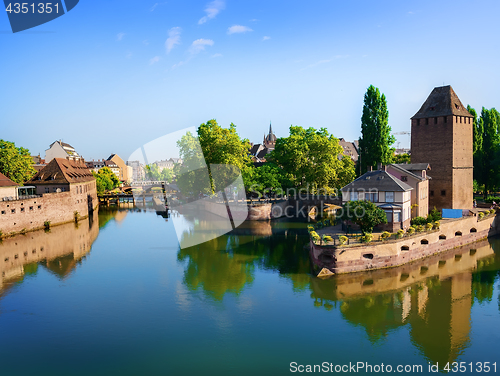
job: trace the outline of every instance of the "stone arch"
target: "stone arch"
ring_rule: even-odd
[[[429,241],[426,239],[422,239],[420,243],[423,245],[429,244]]]
[[[442,234],[440,235],[439,236],[439,240],[446,240],[446,235]]]
[[[409,246],[405,245],[401,246],[401,251],[409,251]]]
[[[455,236],[462,236],[462,232],[461,231],[457,231],[456,233],[455,231]]]
[[[476,233],[477,231],[477,229],[475,228],[471,228],[470,231],[470,233]]]

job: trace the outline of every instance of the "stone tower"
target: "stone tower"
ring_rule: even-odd
[[[473,117],[463,105],[451,86],[435,87],[420,109],[411,119],[411,163],[429,163],[431,168],[430,174],[431,178],[429,188],[429,208],[471,209],[473,205]]]

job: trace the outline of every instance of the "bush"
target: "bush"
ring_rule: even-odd
[[[440,227],[440,223],[439,221],[435,221],[434,223],[433,221],[433,229],[439,229]]]
[[[500,197],[493,196],[489,195],[491,196],[487,196],[487,197],[484,201],[487,203],[492,203],[494,201],[498,203],[500,201]]]
[[[425,226],[423,225],[420,225],[416,226],[416,231],[419,232],[423,232],[425,230]]]
[[[78,222],[80,216],[78,211],[74,211],[74,218],[75,222]]]
[[[0,239],[3,235],[3,233],[1,229],[0,232]]]
[[[343,245],[347,243],[348,242],[348,238],[345,236],[340,236],[339,239],[340,244]]]
[[[433,224],[431,223],[427,223],[425,226],[427,231],[429,231],[433,229]]]
[[[431,222],[438,221],[442,219],[442,216],[440,212],[438,211],[436,207],[434,207],[428,215],[427,218],[427,222]]]
[[[411,225],[415,225],[416,226],[421,225],[425,225],[427,223],[427,219],[423,217],[417,216],[419,217],[412,218],[411,221]]]
[[[384,240],[388,239],[391,235],[392,234],[386,231],[385,231],[381,234],[380,238],[383,240]]]
[[[314,243],[315,243],[321,239],[319,235],[314,231],[311,231],[310,234],[311,237]]]
[[[407,231],[408,234],[411,235],[415,233],[415,228],[411,226],[411,227],[408,228]]]
[[[51,222],[49,221],[45,221],[44,224],[44,228],[46,229],[50,229]]]
[[[490,209],[489,212],[491,214],[493,214],[497,211],[494,209]]]
[[[400,239],[403,238],[404,234],[404,230],[400,229],[401,230],[398,230],[396,234],[396,238]]]
[[[333,241],[332,237],[327,235],[323,235],[322,239],[324,243],[330,242]]]
[[[478,218],[481,219],[484,217],[484,212],[479,212],[478,214]]]
[[[370,233],[365,233],[364,235],[360,237],[360,241],[366,243],[368,243],[372,241],[373,237],[374,236]]]
[[[309,233],[312,231],[314,231],[314,226],[310,225],[308,225],[307,228]]]

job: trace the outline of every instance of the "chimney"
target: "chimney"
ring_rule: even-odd
[[[377,168],[378,170],[382,170],[382,163],[377,163]]]
[[[384,165],[383,167],[383,171],[387,172],[387,165]]]
[[[373,167],[370,165],[367,170],[367,172],[369,172],[373,171]]]

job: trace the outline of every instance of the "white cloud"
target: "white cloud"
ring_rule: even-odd
[[[150,60],[149,64],[152,65],[159,62],[162,59],[158,56],[153,57],[155,58],[150,59]]]
[[[117,36],[117,41],[121,41],[126,34],[122,32],[120,33],[118,33]]]
[[[187,61],[180,61],[180,62],[173,65],[171,69],[174,69],[187,63],[185,62]]]
[[[242,33],[249,32],[253,31],[253,30],[246,26],[238,25],[234,25],[230,27],[229,26],[227,33],[227,34]]]
[[[202,17],[198,22],[200,25],[206,22],[211,19],[215,18],[218,13],[225,8],[225,4],[223,0],[214,0],[207,5],[205,9],[206,16]]]
[[[193,55],[198,53],[204,50],[206,46],[213,46],[214,42],[213,40],[207,39],[198,39],[194,41],[191,46],[190,51]]]
[[[174,27],[170,29],[168,33],[169,37],[167,39],[165,43],[165,46],[168,54],[174,47],[174,46],[180,44],[180,40],[181,28],[179,27]]]
[[[257,19],[253,18],[255,19],[251,19],[248,21],[252,22],[255,22],[259,20]]]
[[[211,57],[211,58],[222,57],[223,55],[219,53],[215,53],[217,54],[213,54]]]
[[[160,3],[155,3],[150,10],[152,13],[154,11],[159,4]]]
[[[262,41],[265,41],[270,39],[272,38],[268,36],[264,36],[262,39]]]
[[[337,55],[329,59],[326,59],[320,60],[315,63],[311,64],[306,67],[301,69],[302,70],[303,70],[316,67],[317,66],[327,63],[329,63],[335,60],[349,57],[349,55]]]

